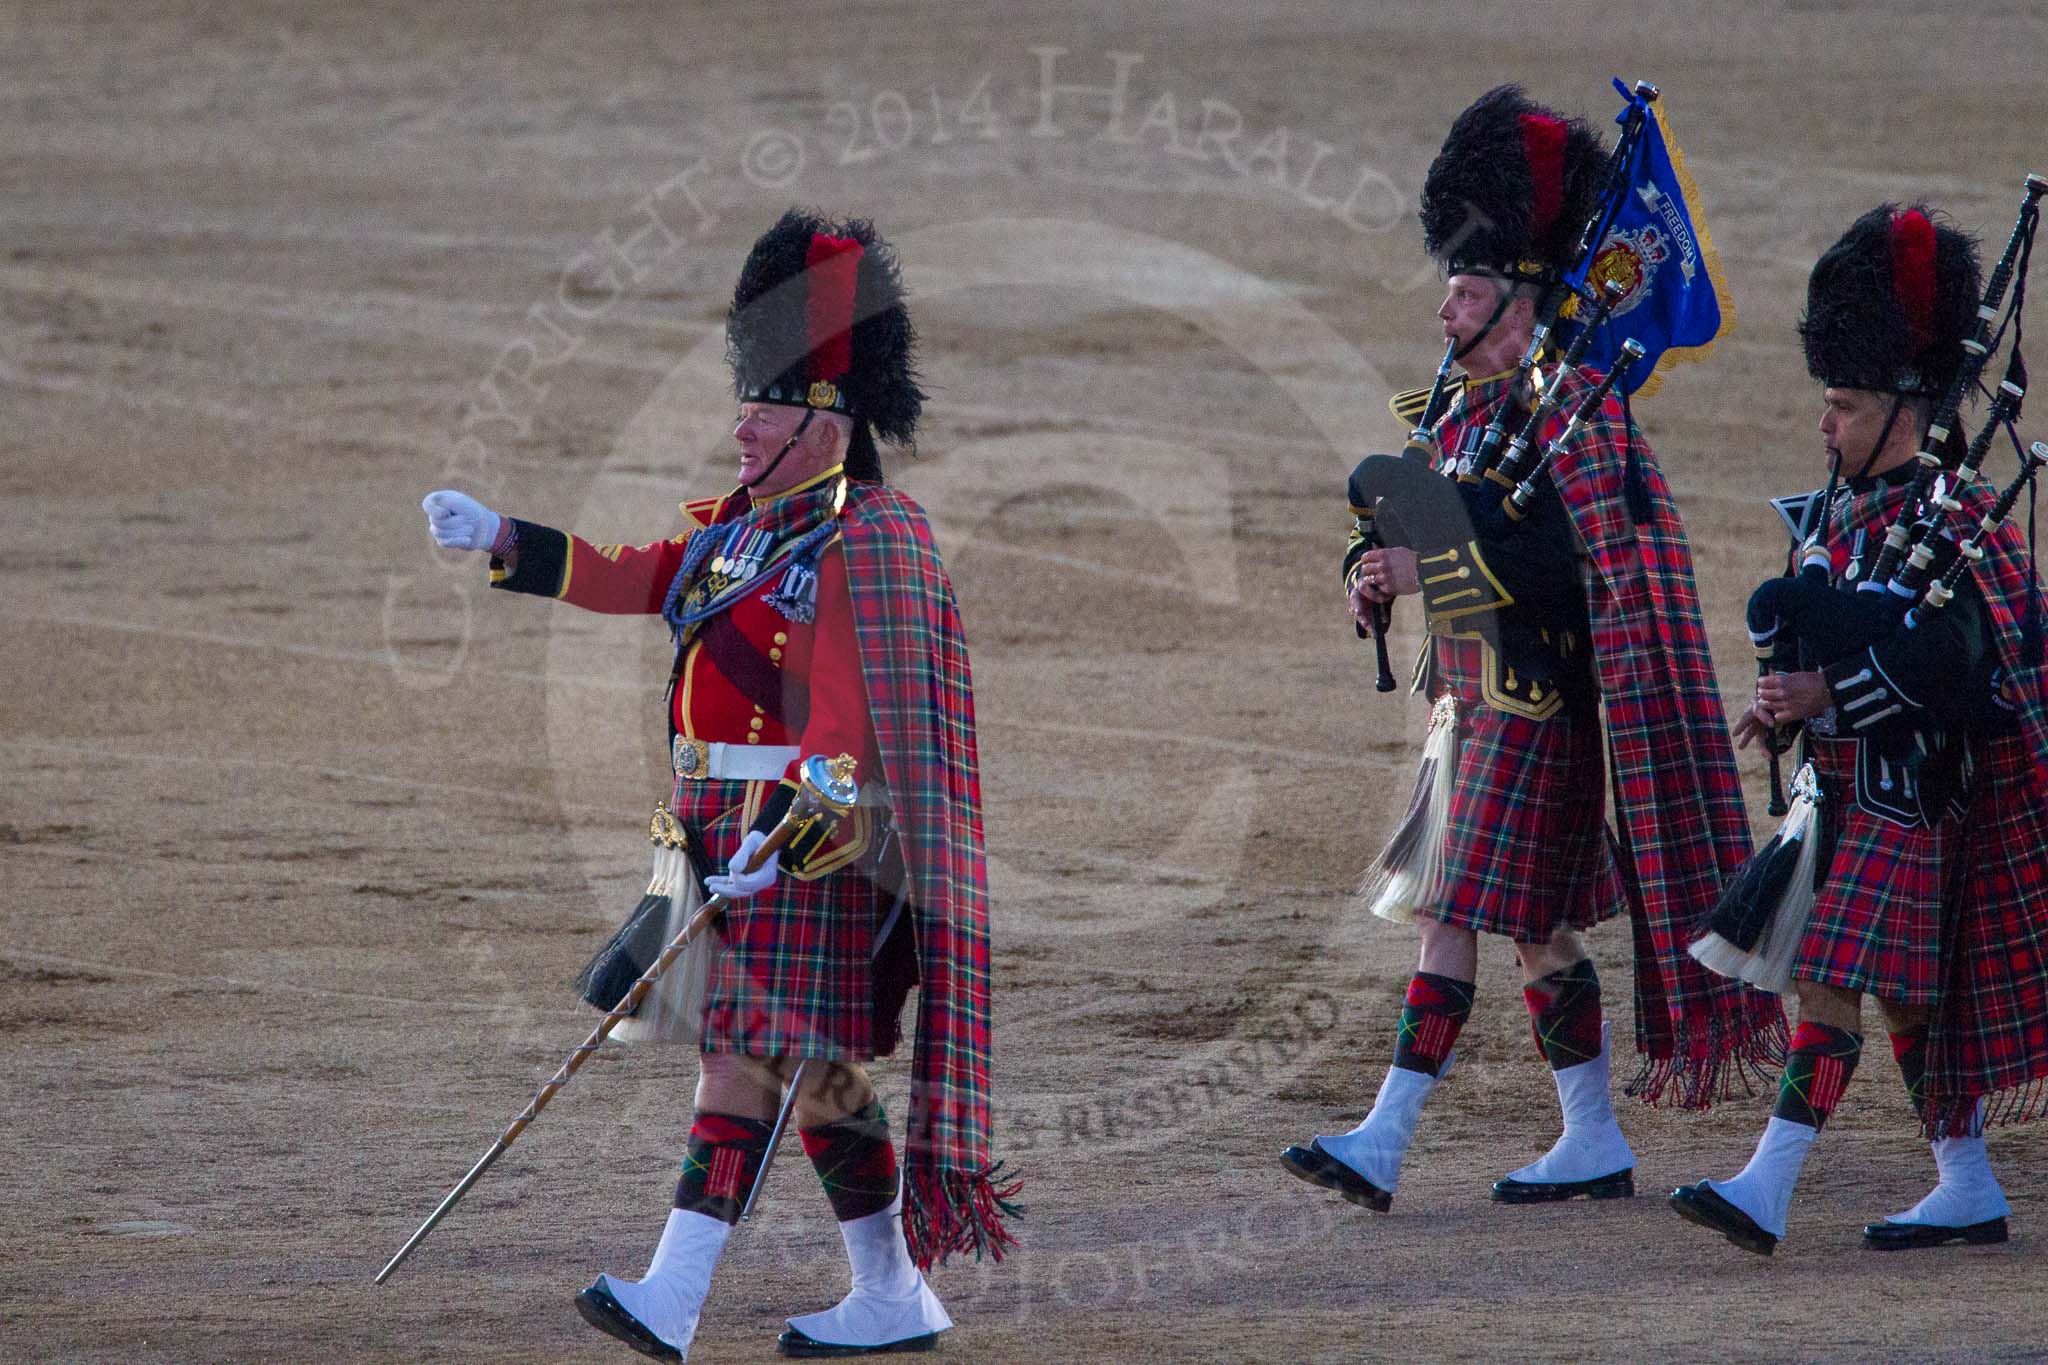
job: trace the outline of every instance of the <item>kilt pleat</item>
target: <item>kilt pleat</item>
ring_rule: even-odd
[[[1959,830],[1951,818],[1929,827],[1904,825],[1863,810],[1853,799],[1857,743],[1815,736],[1811,739],[1813,758],[1826,797],[1820,814],[1832,850],[1793,972],[1794,978],[1841,987],[1904,1003],[1930,1003],[1939,993],[1943,907],[1949,891]]]
[[[1456,687],[1461,699],[1459,748],[1446,828],[1444,890],[1435,907],[1418,911],[1443,922],[1525,943],[1547,942],[1560,928],[1584,929],[1625,912],[1625,893],[1605,823],[1605,768],[1602,730],[1598,719],[1562,714],[1540,721],[1477,705],[1477,685]]]

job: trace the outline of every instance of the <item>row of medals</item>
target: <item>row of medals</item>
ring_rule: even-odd
[[[741,525],[728,532],[725,543],[710,561],[708,573],[700,589],[703,601],[716,599],[734,586],[750,580],[758,574],[772,547],[772,535],[767,531]]]

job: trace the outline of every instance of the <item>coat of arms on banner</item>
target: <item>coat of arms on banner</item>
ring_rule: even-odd
[[[1647,299],[1653,291],[1656,271],[1670,256],[1670,248],[1664,233],[1655,224],[1646,224],[1634,229],[1617,229],[1609,233],[1589,266],[1587,284],[1594,289],[1602,289],[1609,280],[1622,286],[1624,292],[1609,316],[1617,318],[1629,312]]]

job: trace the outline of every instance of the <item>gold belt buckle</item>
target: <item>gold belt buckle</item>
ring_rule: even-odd
[[[704,780],[709,778],[710,743],[677,735],[672,742],[672,769],[678,779]]]

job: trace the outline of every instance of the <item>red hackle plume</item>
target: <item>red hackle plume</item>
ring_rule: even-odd
[[[1561,210],[1564,193],[1564,164],[1568,130],[1564,121],[1548,114],[1524,113],[1519,116],[1524,149],[1532,180],[1531,235],[1540,238],[1549,230]]]
[[[815,234],[808,247],[806,261],[809,284],[806,306],[807,334],[814,363],[813,380],[838,381],[851,366],[850,332],[852,325],[859,265],[865,250],[856,239]]]
[[[1911,354],[1918,357],[1933,340],[1937,285],[1936,270],[1936,235],[1934,226],[1922,209],[1910,208],[1893,217],[1890,232],[1894,292],[1900,304],[1908,330]]]

